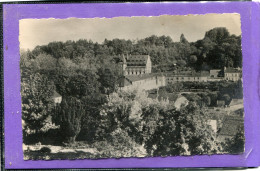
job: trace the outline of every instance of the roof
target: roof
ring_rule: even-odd
[[[127,75],[123,77],[119,78],[119,86],[122,87],[130,85],[132,85],[133,82],[143,80],[150,78],[152,78],[158,76],[160,77],[163,76],[162,74],[158,73],[152,73],[154,74],[150,74],[134,75]]]
[[[123,56],[124,60],[125,59],[127,66],[146,66],[147,60],[150,58],[149,55],[126,55],[128,56]]]
[[[229,105],[231,106],[241,104],[243,104],[243,99],[232,99]]]
[[[132,85],[131,81],[127,79],[124,78],[126,77],[123,77],[119,78],[119,87],[123,87],[127,86]]]
[[[126,69],[131,68],[145,68],[147,66],[145,65],[138,65],[140,66],[136,65],[127,66],[129,65],[127,65]]]
[[[241,73],[241,70],[236,68],[226,68],[224,72],[227,73]]]
[[[212,74],[217,74],[222,70],[218,69],[211,69],[210,72]]]
[[[132,82],[133,82],[146,79],[151,78],[157,76],[163,76],[160,74],[142,74],[138,75],[129,75],[125,76],[125,78],[131,81]]]
[[[55,91],[54,92],[52,96],[53,98],[62,97],[60,94]]]
[[[240,126],[243,126],[243,119],[241,117],[233,115],[228,115],[230,116],[225,116],[223,123],[223,125],[220,131],[219,135],[226,136],[232,136],[236,135],[237,131]]]
[[[221,71],[221,69],[211,69],[210,72],[217,72]]]

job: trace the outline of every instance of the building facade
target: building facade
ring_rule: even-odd
[[[62,100],[62,96],[58,93],[55,91],[54,92],[52,96],[52,99],[55,105],[56,104],[60,104]]]
[[[149,55],[123,55],[121,60],[120,63],[122,71],[122,75],[136,75],[147,74],[151,73],[152,67],[152,63]]]
[[[123,90],[137,89],[148,90],[157,89],[160,87],[166,86],[166,81],[165,76],[161,75],[145,74],[141,75],[128,75],[121,78],[119,85],[120,89]]]
[[[224,79],[228,81],[236,81],[241,80],[242,74],[242,73],[241,69],[233,68],[224,68]]]
[[[208,78],[209,74],[207,73],[179,73],[175,74],[173,73],[169,73],[171,74],[166,74],[166,80],[167,84],[172,84],[178,82],[207,82],[208,80]]]

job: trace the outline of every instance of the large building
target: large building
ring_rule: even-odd
[[[170,73],[166,74],[166,78],[167,84],[172,84],[178,82],[206,82],[208,81],[209,73],[207,72],[202,72],[198,73],[192,72],[185,72],[187,73],[182,72],[180,73]]]
[[[158,88],[166,85],[165,77],[161,74],[153,74],[151,73],[152,69],[152,65],[151,60],[149,55],[123,55],[119,64],[121,68],[122,73],[122,76],[119,81],[119,86],[121,90],[123,90],[136,89],[134,88],[145,90],[157,89]]]
[[[236,81],[241,80],[242,74],[242,73],[241,69],[237,68],[226,68],[225,66],[224,71],[224,76],[225,80],[230,81]]]
[[[149,55],[124,55],[121,57],[121,61],[119,63],[121,66],[122,71],[122,75],[136,75],[147,74],[151,73],[152,65],[151,60]]]

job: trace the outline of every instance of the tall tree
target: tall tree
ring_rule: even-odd
[[[185,37],[184,34],[181,34],[180,38],[180,42],[185,44],[189,43]]]
[[[51,81],[45,76],[38,73],[33,73],[28,70],[23,70],[22,75],[21,87],[22,107],[22,117],[25,123],[24,124],[24,128],[25,132],[29,134],[32,133],[36,133],[41,132],[42,127],[46,124],[46,119],[50,116],[50,112],[53,106],[53,103],[51,97],[53,95],[54,89],[55,87],[53,82]]]
[[[76,139],[76,138],[79,133],[81,129],[81,124],[82,118],[85,113],[84,107],[83,106],[80,100],[74,97],[69,97],[67,98],[62,100],[61,104],[55,107],[54,111],[53,120],[56,124],[60,126],[60,133],[64,136],[65,140],[65,142],[72,143],[74,143]]]

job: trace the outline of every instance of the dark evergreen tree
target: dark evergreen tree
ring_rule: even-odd
[[[53,120],[56,124],[60,126],[60,132],[63,136],[64,137],[64,141],[68,143],[74,143],[76,138],[79,133],[81,129],[81,125],[82,117],[84,116],[85,112],[84,108],[80,100],[74,97],[69,97],[67,98],[62,100],[61,104],[55,107],[54,111]]]
[[[180,42],[185,44],[189,43],[185,37],[184,34],[181,34],[180,38]]]

